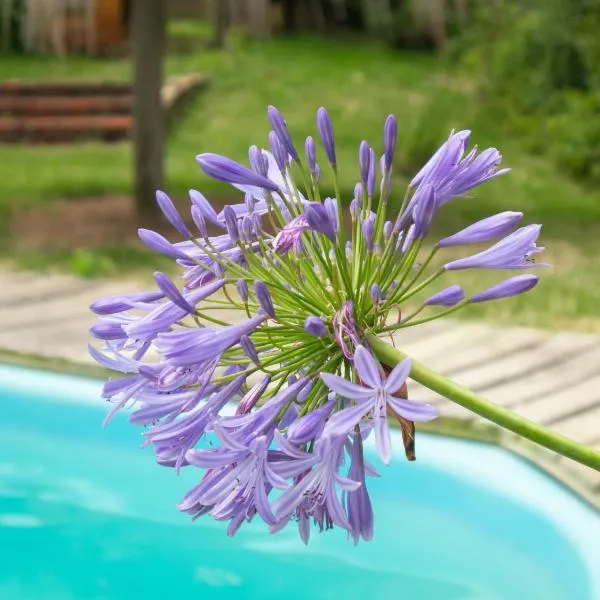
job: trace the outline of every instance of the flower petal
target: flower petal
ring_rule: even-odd
[[[384,389],[390,394],[395,394],[405,382],[408,377],[412,364],[412,358],[406,358],[395,366],[388,376],[385,384],[384,385]]]
[[[359,345],[356,349],[354,356],[354,364],[360,378],[366,385],[372,388],[376,388],[382,386],[382,377],[379,366],[370,352],[363,346]]]
[[[355,406],[341,410],[332,415],[327,422],[323,431],[323,436],[337,437],[349,434],[357,423],[372,409],[372,403],[368,402],[364,402]]]
[[[341,377],[328,373],[322,373],[321,378],[325,383],[329,389],[346,398],[359,401],[361,400],[365,400],[373,396],[373,392],[371,389],[360,386],[349,381]]]
[[[429,421],[435,418],[439,415],[439,411],[431,404],[396,398],[388,395],[387,401],[393,410],[399,415],[409,420],[419,422]]]

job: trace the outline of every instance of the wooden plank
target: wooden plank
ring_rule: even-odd
[[[557,463],[566,469],[585,486],[592,491],[600,493],[600,472],[567,458],[561,457]],[[597,449],[600,449],[600,446],[596,446]]]
[[[600,373],[600,343],[595,336],[584,336],[592,340],[585,352],[567,356],[565,361],[551,368],[541,369],[515,381],[509,381],[485,390],[484,393],[503,406],[510,407],[521,405],[536,398],[552,394],[559,389],[564,389],[596,375]]]
[[[548,334],[521,328],[509,328],[501,331],[495,330],[492,336],[458,352],[448,352],[438,357],[427,365],[455,379],[459,372],[472,368],[477,367],[498,359],[505,355],[523,351],[535,347],[548,338]]]
[[[545,396],[533,402],[528,402],[521,406],[517,406],[515,410],[526,417],[543,424],[552,424],[600,405],[600,376],[596,376],[566,389],[557,390],[554,394]]]
[[[488,394],[492,400],[497,401],[492,389],[506,382],[517,380],[522,382],[523,388],[527,393],[531,394],[531,387],[527,387],[527,376],[540,370],[556,368],[557,364],[563,357],[583,352],[595,344],[595,340],[588,337],[570,333],[559,333],[548,338],[538,345],[521,352],[510,353],[506,356],[469,370],[458,373],[455,378],[457,382],[474,391],[490,390]]]
[[[555,422],[552,427],[557,432],[585,444],[593,444],[600,441],[600,404],[588,410],[568,418]]]
[[[437,358],[442,357],[449,353],[461,352],[492,337],[496,333],[490,326],[477,323],[453,323],[453,327],[443,331],[433,337],[419,338],[407,343],[402,349],[417,360],[430,364],[434,364]]]
[[[125,293],[129,290],[124,282],[108,282],[97,284],[85,283],[84,287],[74,288],[78,292],[70,295],[67,290],[63,295],[55,296],[49,301],[47,295],[39,296],[39,302],[21,305],[8,309],[0,309],[0,330],[4,332],[19,330],[30,327],[37,327],[44,322],[56,322],[77,316],[90,314],[89,305],[97,298],[115,293],[117,287],[121,293]],[[129,283],[130,290],[139,289],[137,284]]]
[[[35,302],[45,302],[47,299],[62,295],[71,291],[84,289],[89,286],[89,282],[65,275],[59,275],[45,276],[41,275],[32,277],[27,274],[12,274],[0,278],[0,285],[3,291],[0,297],[0,309],[17,305]]]

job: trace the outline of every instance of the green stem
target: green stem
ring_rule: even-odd
[[[448,399],[514,433],[551,450],[561,455],[572,459],[595,470],[600,471],[600,452],[570,439],[498,405],[452,381],[417,361],[413,360],[410,374],[411,378]],[[378,359],[390,366],[395,365],[408,356],[372,334],[369,334],[369,341],[374,352]]]

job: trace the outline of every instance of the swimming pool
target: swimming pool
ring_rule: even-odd
[[[101,384],[97,381],[0,365],[0,600],[124,600],[195,597],[218,599],[318,599],[353,598],[425,600],[594,600],[600,599],[600,516],[568,491],[526,463],[497,448],[421,434],[416,464],[397,459],[370,486],[376,520],[374,541],[354,547],[338,530],[313,535],[307,548],[299,540],[293,528],[270,537],[260,525],[242,528],[235,538],[226,538],[223,525],[209,520],[193,523],[176,509],[176,503],[193,482],[185,468],[177,478],[172,470],[155,466],[149,449],[139,449],[139,431],[120,416],[104,431],[100,426],[106,407],[98,397]]]

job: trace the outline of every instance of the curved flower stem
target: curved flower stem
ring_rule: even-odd
[[[416,381],[454,402],[491,421],[498,425],[553,451],[561,455],[572,459],[595,470],[600,471],[600,452],[561,435],[543,426],[491,402],[485,398],[446,378],[440,374],[417,361],[413,360],[410,377]],[[373,351],[377,358],[389,366],[393,366],[408,356],[370,333],[368,337]]]

